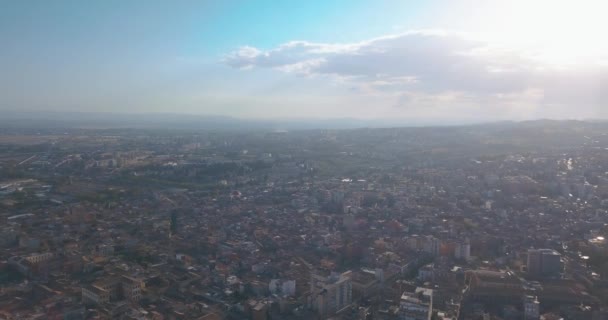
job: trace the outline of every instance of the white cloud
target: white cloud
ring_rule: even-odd
[[[233,67],[240,68],[250,68],[254,66],[263,54],[261,51],[256,48],[248,46],[244,46],[239,49],[226,57],[225,62],[229,65]]]
[[[318,75],[351,87],[352,94],[383,97],[382,102],[386,104],[387,98],[394,97],[392,107],[428,110],[428,115],[440,110],[447,112],[481,112],[491,118],[512,117],[516,114],[523,117],[579,117],[608,116],[604,107],[608,102],[608,71],[606,67],[590,62],[588,66],[578,64],[574,67],[552,65],[538,60],[531,54],[522,50],[494,46],[490,43],[459,34],[436,31],[413,31],[394,35],[390,35],[356,43],[338,44],[316,43],[301,41],[288,42],[265,52],[253,47],[243,47],[225,57],[223,63],[236,68],[270,68],[283,72],[314,77]]]

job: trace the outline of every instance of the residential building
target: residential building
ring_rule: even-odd
[[[404,292],[401,297],[398,316],[400,320],[430,320],[432,316],[433,306],[433,292],[431,289],[421,288],[416,288],[415,292]]]
[[[527,255],[527,271],[530,276],[537,277],[551,277],[558,276],[562,272],[563,266],[561,259],[561,254],[554,250],[550,249],[529,249]]]
[[[538,298],[534,296],[526,295],[524,298],[524,320],[538,320],[540,316],[540,310]]]
[[[331,315],[349,306],[352,302],[352,272],[348,271],[341,274],[337,273],[331,273],[328,277],[312,273],[311,276],[310,286],[311,298],[311,303],[312,309],[316,311],[320,316],[326,316]]]

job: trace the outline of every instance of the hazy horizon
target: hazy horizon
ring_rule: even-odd
[[[354,119],[364,121],[442,124],[544,119],[608,119],[608,43],[601,40],[608,23],[602,16],[608,5],[600,0],[568,1],[497,1],[386,1],[372,2],[363,1],[311,1],[300,3],[217,1],[118,1],[78,2],[74,1],[28,2],[8,1],[0,4],[0,42],[5,50],[0,54],[0,108],[3,112],[70,112],[124,114],[164,114],[232,117],[237,119],[280,121]]]

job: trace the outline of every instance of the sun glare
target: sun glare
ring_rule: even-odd
[[[608,1],[598,0],[581,0],[577,1],[559,0],[511,0],[507,1],[484,2],[481,8],[474,11],[477,28],[487,37],[504,44],[521,48],[529,52],[537,59],[548,64],[567,67],[573,65],[595,63],[606,63],[605,57],[608,53],[608,41],[605,36],[608,29],[608,20],[604,17],[608,9]]]

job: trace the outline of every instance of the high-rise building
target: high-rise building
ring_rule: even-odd
[[[561,259],[561,254],[554,250],[550,249],[529,249],[527,255],[527,271],[529,275],[536,277],[551,277],[558,276],[562,272],[563,266]]]
[[[432,236],[428,236],[424,238],[423,243],[423,251],[424,251],[435,256],[438,256],[440,252],[441,242],[441,240]]]
[[[539,302],[535,296],[525,296],[524,299],[524,320],[538,320],[540,317],[540,313]]]
[[[554,250],[544,250],[542,255],[541,264],[542,266],[541,270],[543,275],[552,276],[559,275],[563,270],[563,263],[561,258],[561,254]]]
[[[296,281],[292,280],[272,279],[269,284],[269,291],[273,294],[286,297],[288,296],[292,297],[295,296],[296,290]]]
[[[139,301],[142,296],[142,291],[145,287],[145,283],[141,280],[126,276],[122,276],[119,281],[122,287],[122,291],[124,298],[130,301],[135,302]]]
[[[454,252],[454,255],[456,259],[461,259],[466,261],[470,260],[471,256],[470,253],[470,243],[468,239],[463,242],[459,243],[456,244]]]
[[[527,258],[526,269],[528,274],[531,275],[540,275],[541,271],[541,257],[542,253],[539,250],[535,249],[529,249],[527,253]]]
[[[316,311],[319,315],[323,317],[334,314],[347,307],[352,303],[352,272],[348,271],[341,274],[337,273],[332,273],[328,276],[324,276],[313,273],[311,275],[310,287],[311,295],[311,303],[312,309]]]

